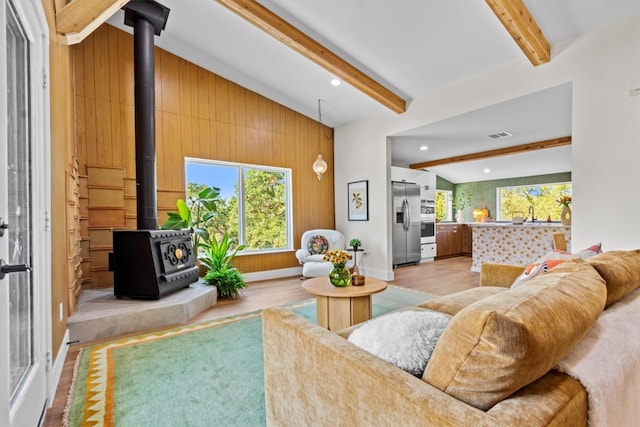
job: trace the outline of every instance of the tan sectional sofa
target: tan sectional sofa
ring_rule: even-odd
[[[411,310],[435,310],[453,316],[440,337],[422,378],[415,377],[348,342],[345,338],[350,330],[337,334],[315,325],[288,309],[278,308],[266,310],[263,315],[263,331],[267,420],[269,425],[330,426],[586,426],[588,394],[579,381],[552,368],[582,339],[605,309],[640,286],[640,250],[606,252],[585,260],[570,260],[518,287],[507,287],[523,269],[517,266],[483,265],[480,287],[426,301]]]

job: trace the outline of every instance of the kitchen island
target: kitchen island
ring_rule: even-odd
[[[470,223],[472,230],[472,271],[479,272],[482,263],[500,263],[525,266],[533,262],[538,258],[553,249],[553,243],[552,234],[558,232],[564,232],[568,247],[570,251],[571,227],[556,223],[549,223],[541,222],[518,225],[510,223]]]

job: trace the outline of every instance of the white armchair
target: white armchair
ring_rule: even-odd
[[[340,232],[335,230],[325,229],[315,229],[304,232],[301,239],[301,248],[296,251],[296,256],[302,266],[302,274],[306,277],[317,277],[330,274],[329,273],[332,268],[332,263],[323,260],[324,253],[338,249],[345,249],[345,236]]]

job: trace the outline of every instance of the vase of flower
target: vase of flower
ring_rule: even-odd
[[[345,250],[336,250],[325,253],[323,260],[326,261],[331,262],[333,266],[329,274],[329,280],[331,284],[337,287],[345,287],[350,285],[351,281],[351,275],[349,271],[346,267],[346,263],[352,257]]]
[[[566,195],[561,197],[557,202],[562,205],[561,216],[561,223],[566,226],[571,225],[571,208],[570,208],[572,200],[572,196]]]
[[[331,284],[337,287],[345,287],[350,285],[351,281],[351,275],[349,271],[346,266],[340,265],[335,265],[332,269],[329,274],[329,280]]]
[[[572,225],[571,224],[571,208],[568,206],[563,206],[561,213],[561,223],[566,226]]]

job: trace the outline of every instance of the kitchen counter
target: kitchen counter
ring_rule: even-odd
[[[487,262],[526,266],[541,256],[553,249],[552,233],[563,231],[570,251],[571,227],[556,223],[541,222],[518,225],[507,222],[495,223],[486,222],[484,223],[468,223],[472,228],[472,271],[480,272],[481,264]]]
[[[488,222],[468,223],[468,225],[473,226],[477,226],[481,227],[485,226],[492,227],[498,226],[519,227],[565,227],[559,222],[535,222],[533,223],[528,221],[522,224],[514,224],[511,222]]]

